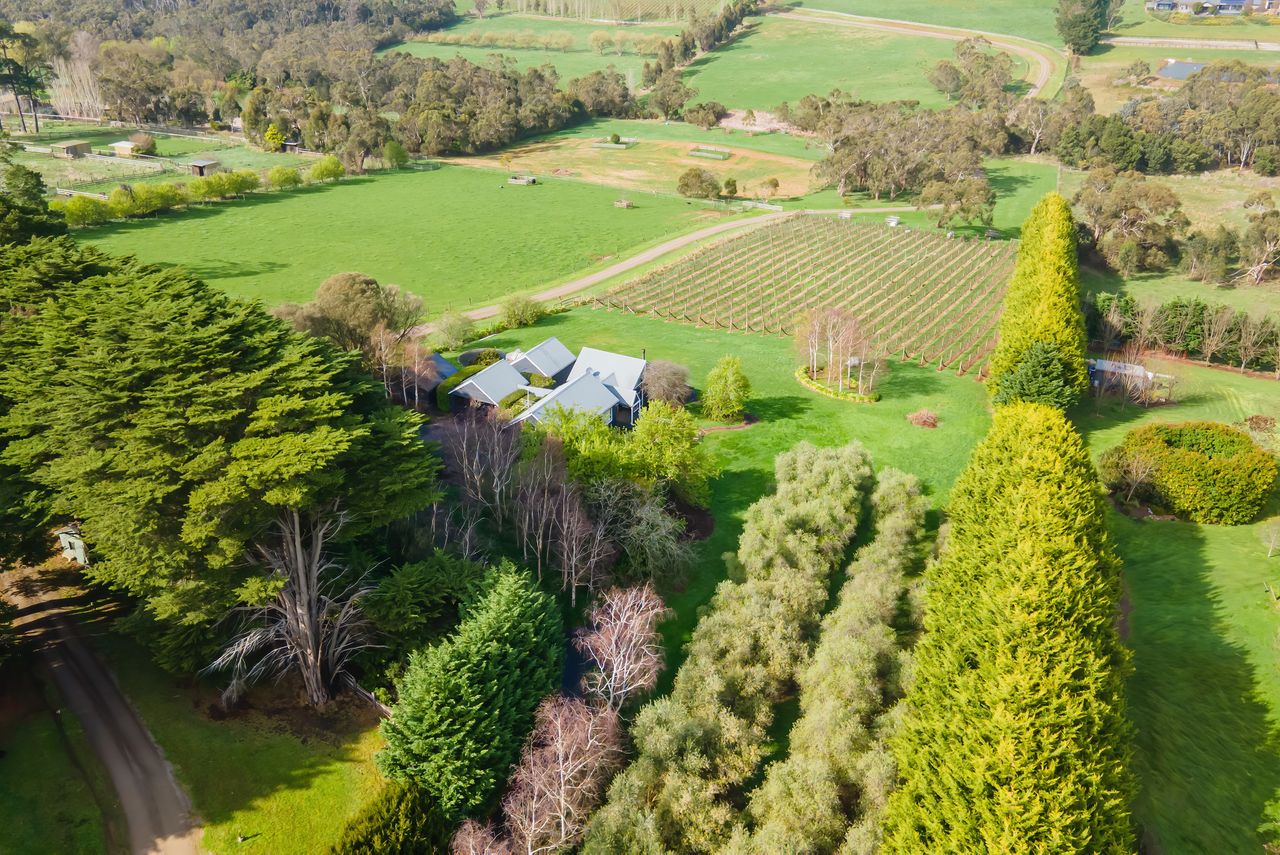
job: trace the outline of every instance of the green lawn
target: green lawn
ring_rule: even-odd
[[[307,855],[324,851],[333,843],[346,821],[375,793],[382,782],[370,759],[381,743],[367,709],[343,706],[337,711],[304,715],[271,710],[272,690],[255,691],[249,701],[274,713],[270,718],[252,709],[226,717],[213,717],[218,710],[216,691],[164,673],[154,665],[144,650],[119,636],[102,636],[95,642],[123,688],[164,751],[204,824],[203,846],[212,853],[258,853]],[[249,839],[237,844],[239,834]]]
[[[945,105],[945,99],[926,79],[927,72],[940,60],[953,57],[953,43],[939,39],[908,36],[763,16],[749,34],[700,58],[685,71],[685,82],[699,91],[694,101],[718,101],[730,108],[772,109],[785,100],[794,103],[809,94],[825,95],[835,87],[861,98],[879,101],[914,99],[934,108]]]
[[[781,132],[755,132],[719,127],[708,129],[680,121],[613,119],[594,119],[570,128],[527,140],[528,144],[547,143],[569,140],[599,140],[615,133],[640,140],[673,141],[738,148],[814,161],[821,159],[825,153],[819,141]],[[713,167],[716,162],[707,160],[705,164]]]
[[[94,797],[106,798],[111,786],[88,746],[78,719],[67,710],[57,715],[52,709],[62,705],[54,693],[45,704],[39,699],[40,689],[27,681],[11,680],[0,687],[0,778],[0,853],[65,853],[69,855],[95,855],[118,852],[123,842],[123,824],[117,830],[116,846],[108,845],[103,813]],[[34,663],[15,662],[14,667],[34,667]]]
[[[805,9],[834,11],[868,16],[979,30],[1014,35],[1055,45],[1062,45],[1054,24],[1055,0],[987,0],[981,3],[974,0],[899,0],[891,4],[869,0],[804,0],[801,4]]]
[[[1110,271],[1100,271],[1087,267],[1082,269],[1081,281],[1086,293],[1122,293],[1135,297],[1138,301],[1163,303],[1178,298],[1198,298],[1210,304],[1222,304],[1258,315],[1280,312],[1280,288],[1270,285],[1261,287],[1239,286],[1222,286],[1190,280],[1176,270],[1140,274],[1126,278]]]
[[[678,198],[637,198],[631,211],[613,207],[618,191],[585,183],[551,180],[532,187],[508,186],[503,172],[449,166],[431,172],[408,171],[347,180],[339,185],[260,195],[152,219],[125,222],[78,233],[80,238],[115,253],[135,254],[146,261],[182,266],[236,295],[260,299],[269,304],[308,300],[321,281],[333,273],[356,270],[404,287],[424,297],[429,313],[486,304],[512,292],[534,289],[666,237],[717,221],[727,215]]]
[[[1277,834],[1260,835],[1260,825],[1280,822],[1280,677],[1276,647],[1280,615],[1263,585],[1280,586],[1280,557],[1267,564],[1258,524],[1236,527],[1136,521],[1112,512],[1109,523],[1125,563],[1125,580],[1131,604],[1128,641],[1134,652],[1135,673],[1130,680],[1130,711],[1137,730],[1136,768],[1143,790],[1134,810],[1156,852],[1166,855],[1261,852],[1264,841],[1275,841]],[[1280,384],[1220,370],[1152,360],[1153,368],[1179,376],[1176,405],[1149,410],[1108,404],[1100,412],[1089,402],[1074,414],[1095,456],[1118,443],[1129,429],[1148,422],[1205,418],[1232,423],[1257,412],[1280,418]],[[1280,511],[1276,496],[1269,513]]]
[[[711,510],[717,522],[714,534],[699,546],[697,566],[682,590],[663,592],[676,616],[663,627],[668,653],[668,676],[675,670],[702,606],[725,575],[721,554],[735,549],[745,508],[770,489],[774,457],[804,439],[819,445],[835,445],[858,439],[869,448],[877,465],[896,466],[921,476],[935,507],[941,507],[971,448],[985,432],[989,421],[984,387],[975,380],[936,370],[895,363],[882,388],[884,400],[871,406],[832,400],[806,390],[794,380],[795,348],[789,339],[693,328],[652,319],[593,309],[578,309],[546,319],[535,327],[508,332],[486,340],[485,344],[506,349],[529,346],[553,334],[575,351],[585,345],[686,364],[694,386],[701,386],[709,370],[722,355],[739,355],[753,388],[749,410],[761,420],[748,430],[710,433],[705,441],[724,472],[714,483]],[[908,425],[904,416],[925,407],[939,414],[942,425],[934,431]]]
[[[487,63],[493,54],[498,53],[513,60],[520,69],[550,64],[556,67],[563,82],[612,65],[629,78],[627,83],[634,88],[640,84],[641,69],[645,61],[653,58],[630,53],[620,54],[611,51],[602,55],[591,49],[588,39],[592,33],[599,31],[615,34],[621,32],[634,36],[660,35],[671,36],[678,34],[680,27],[675,25],[632,25],[622,28],[600,23],[523,16],[509,14],[481,19],[469,18],[441,32],[459,35],[486,33],[531,33],[539,35],[566,34],[573,38],[573,47],[566,51],[545,49],[540,47],[522,48],[490,47],[415,41],[403,42],[388,49],[422,57],[433,57],[446,60],[459,55],[475,63]]]

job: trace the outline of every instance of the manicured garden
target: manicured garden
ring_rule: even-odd
[[[331,274],[355,269],[422,295],[430,314],[482,305],[512,292],[537,288],[613,258],[623,257],[659,239],[717,221],[724,216],[699,203],[665,197],[637,199],[634,209],[615,209],[616,190],[571,181],[544,181],[533,187],[508,186],[505,172],[448,167],[430,172],[410,171],[344,180],[341,184],[252,197],[164,217],[120,223],[78,233],[79,238],[114,253],[133,254],[148,262],[180,265],[235,295],[261,299],[268,304],[309,299],[316,286]]]

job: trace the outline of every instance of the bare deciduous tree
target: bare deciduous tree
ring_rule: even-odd
[[[1236,331],[1236,347],[1240,362],[1239,368],[1242,373],[1246,370],[1249,363],[1261,356],[1271,339],[1271,328],[1267,319],[1255,319],[1246,313],[1241,315]]]
[[[591,810],[598,804],[611,772],[621,757],[617,711],[608,706],[592,705],[575,698],[556,696],[545,700],[539,707],[534,731],[511,781],[509,792],[503,803],[506,825],[515,849],[527,855],[540,855],[565,851],[579,841]]]
[[[666,614],[666,608],[650,583],[635,587],[610,589],[604,592],[589,614],[590,628],[575,638],[574,645],[598,668],[583,679],[588,690],[599,695],[610,706],[617,709],[635,692],[648,690],[654,687],[662,667],[662,649],[656,626]]]
[[[1150,484],[1156,467],[1155,461],[1148,455],[1140,451],[1126,455],[1120,467],[1119,473],[1124,485],[1127,489],[1124,501],[1128,503],[1132,500],[1136,492]]]
[[[523,558],[527,561],[533,560],[540,580],[544,562],[549,559],[557,522],[558,498],[567,481],[565,458],[558,440],[548,436],[531,459],[520,466],[517,477],[515,522],[520,538]]]
[[[1205,314],[1200,349],[1206,363],[1210,362],[1213,356],[1225,349],[1229,342],[1231,334],[1234,328],[1235,314],[1232,309],[1223,306]]]
[[[605,526],[593,521],[584,507],[578,491],[571,485],[565,483],[558,494],[554,515],[555,525],[554,551],[562,573],[562,587],[570,592],[572,605],[576,605],[576,592],[578,587],[584,585],[591,589],[597,587],[615,554]]]
[[[451,844],[451,855],[512,855],[513,851],[509,842],[500,836],[492,824],[481,824],[475,820],[469,818],[456,831]]]
[[[519,435],[517,431],[507,430],[508,420],[496,407],[485,410],[472,408],[445,424],[441,431],[441,445],[446,465],[459,477],[466,502],[486,510],[497,520],[507,515],[515,468],[520,455]]]
[[[1132,337],[1140,352],[1144,353],[1152,348],[1157,342],[1162,320],[1162,311],[1160,305],[1154,302],[1148,302],[1138,306],[1133,319],[1133,328]]]
[[[1113,300],[1103,315],[1099,328],[1099,338],[1104,350],[1109,351],[1119,348],[1124,338],[1128,322],[1118,302]]]
[[[688,380],[689,374],[687,367],[669,361],[653,360],[646,365],[642,380],[642,386],[645,398],[650,401],[664,401],[681,406],[688,401],[691,390]]]
[[[1263,544],[1267,549],[1267,558],[1273,557],[1280,549],[1280,518],[1274,518],[1264,523],[1261,528],[1260,534]]]
[[[279,587],[272,602],[249,610],[249,629],[236,637],[206,671],[232,670],[232,680],[223,694],[224,703],[234,702],[247,686],[266,676],[279,678],[294,671],[301,677],[308,702],[321,707],[329,700],[336,683],[351,679],[345,667],[356,653],[370,646],[358,601],[371,590],[359,582],[339,589],[336,579],[338,567],[329,557],[325,549],[344,524],[344,515],[333,508],[308,514],[293,510],[283,511],[276,523],[277,542],[256,547],[258,560],[270,571],[270,581]]]

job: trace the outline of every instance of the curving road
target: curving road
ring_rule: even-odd
[[[993,32],[858,15],[822,9],[799,9],[778,13],[779,17],[800,21],[808,21],[853,28],[893,33],[958,42],[971,38],[980,37],[990,42],[992,46],[1021,57],[1027,61],[1033,73],[1029,80],[1030,88],[1026,97],[1052,98],[1057,93],[1048,89],[1053,79],[1056,66],[1065,62],[1060,51],[1047,44]]]
[[[36,640],[44,666],[53,679],[62,698],[81,723],[88,742],[109,775],[126,821],[131,855],[199,855],[200,829],[192,817],[190,805],[157,744],[118,686],[112,674],[83,641],[71,618],[62,613],[67,604],[46,593],[32,595],[14,586],[7,593],[19,607],[24,630]]]
[[[532,295],[533,300],[544,302],[562,299],[590,288],[613,277],[631,270],[704,239],[737,229],[754,228],[766,223],[798,214],[835,214],[845,212],[859,214],[904,213],[920,210],[914,207],[891,207],[787,210],[746,219],[721,223],[679,236],[597,271]],[[473,320],[484,320],[497,316],[501,309],[500,303],[468,310],[464,315]],[[411,334],[416,337],[431,333],[435,324],[425,324],[414,328]]]

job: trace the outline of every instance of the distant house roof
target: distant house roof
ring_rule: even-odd
[[[555,337],[550,337],[527,351],[514,351],[508,354],[507,359],[517,370],[527,374],[541,374],[545,376],[555,378],[573,365],[575,360],[572,352]]]
[[[464,398],[496,406],[507,396],[525,384],[525,378],[507,362],[500,360],[487,367],[459,384],[450,394]]]
[[[583,347],[567,378],[569,383],[585,375],[595,376],[606,386],[613,390],[621,402],[629,407],[634,408],[638,402],[640,381],[646,365],[646,360],[587,347]]]
[[[191,166],[205,167],[218,165],[219,161],[212,159],[195,159],[190,162]]]
[[[584,374],[571,380],[535,402],[513,419],[514,423],[526,421],[542,422],[558,409],[595,414],[608,422],[612,422],[612,411],[621,401],[616,393],[593,374]]]
[[[1185,61],[1173,61],[1158,70],[1157,75],[1167,79],[1184,81],[1204,69],[1205,64]]]

